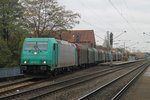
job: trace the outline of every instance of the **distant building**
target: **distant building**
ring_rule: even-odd
[[[95,47],[96,45],[95,39],[94,32],[93,30],[68,30],[64,31],[59,31],[47,33],[47,35],[43,35],[43,37],[55,37],[55,38],[68,41],[72,43],[78,43],[86,45],[90,47]]]
[[[99,49],[107,51],[109,51],[109,48],[99,45],[97,45],[96,48]]]

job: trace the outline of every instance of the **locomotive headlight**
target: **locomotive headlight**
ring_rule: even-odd
[[[46,61],[43,61],[43,64],[46,64]]]
[[[34,55],[38,54],[36,53],[38,52],[34,52]]]
[[[24,61],[24,64],[28,63],[26,62],[28,61]]]

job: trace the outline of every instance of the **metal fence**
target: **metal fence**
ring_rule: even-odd
[[[20,67],[14,67],[12,68],[0,68],[0,77],[4,77],[17,76],[21,74]]]

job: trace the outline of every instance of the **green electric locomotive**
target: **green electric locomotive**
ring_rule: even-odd
[[[58,69],[64,68],[70,66],[76,66],[77,64],[77,56],[76,49],[75,45],[62,40],[58,40],[54,38],[26,38],[24,41],[24,42],[21,55],[21,68],[24,74],[47,73],[45,74],[50,73]]]

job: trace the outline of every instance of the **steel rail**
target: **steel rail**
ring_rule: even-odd
[[[78,100],[85,100],[96,93],[97,92],[101,90],[115,82],[127,75],[140,68],[146,64],[143,64],[138,67],[133,69],[118,77],[107,83],[102,86],[87,94],[79,98]]]
[[[0,89],[13,85],[21,83],[29,80],[33,79],[33,77],[25,77],[25,78],[13,81],[14,82],[6,82],[8,83],[4,82],[4,83],[0,85]]]
[[[123,94],[134,82],[134,80],[135,82],[137,78],[138,79],[141,74],[148,68],[149,65],[147,65],[147,67],[146,67],[138,73],[137,74],[137,75],[130,80],[117,94],[113,97],[112,98],[111,100],[119,100],[119,99]]]
[[[84,75],[80,77],[74,78],[67,80],[64,81],[64,82],[73,80],[86,77],[88,76],[95,75],[101,72],[101,73],[104,72],[114,69],[115,67],[111,68],[107,69],[105,69],[101,71],[96,72],[88,75]],[[17,89],[15,90],[19,89],[18,90],[21,88],[26,87],[29,85],[21,87],[20,88],[16,88],[12,90],[9,90],[15,92],[13,90]],[[33,91],[33,89],[30,90],[21,92],[21,93],[25,93],[29,91]],[[18,95],[18,93],[16,94],[16,93],[9,96]],[[7,96],[4,96],[0,97],[1,98],[5,97],[4,98]],[[122,67],[124,66],[120,66],[119,68]],[[44,85],[43,89],[45,87]],[[9,97],[8,94],[7,97]],[[132,66],[134,63],[131,65]],[[55,83],[58,84],[60,83]],[[40,88],[42,88],[41,86]],[[117,65],[116,67],[117,68]],[[118,68],[118,70],[119,70],[119,69]],[[121,70],[121,69],[120,68],[120,70]],[[117,70],[116,69],[116,71],[117,71]],[[63,82],[63,81],[62,80],[62,82]],[[53,85],[53,84],[52,83],[52,85]],[[38,89],[37,88],[37,90],[38,90]],[[7,91],[6,92],[7,94]]]
[[[48,80],[40,80],[40,81],[36,81],[34,82],[35,81],[32,82],[27,80],[26,81],[20,82],[18,84],[22,83],[24,85],[18,86],[18,87],[15,87],[11,89],[8,89],[4,91],[0,91],[0,98],[1,98],[1,96],[8,94],[7,95],[10,94],[11,92],[16,92],[16,91],[19,92],[21,89],[29,87],[29,86],[31,86],[42,83]],[[16,86],[17,84],[15,84]],[[18,90],[18,91],[17,90]]]
[[[85,75],[80,77],[74,78],[67,80],[52,84],[47,86],[41,87],[35,89],[29,90],[14,94],[7,96],[0,97],[0,99],[3,99],[12,98],[16,96],[22,95],[29,92],[32,93],[34,91],[38,91],[42,89],[50,87],[55,87],[53,86],[65,83],[69,83],[68,82],[77,80],[82,79],[88,76],[88,77],[91,76],[92,74],[89,74],[90,75]],[[118,66],[118,69],[114,68],[111,68],[111,71],[112,72],[106,72],[106,70],[100,71],[99,70],[100,75],[98,75],[96,74],[99,74],[97,73],[99,72],[95,73],[92,75],[96,75],[98,76],[94,77],[95,78],[96,78],[106,75],[110,73],[112,73],[119,70],[126,68],[129,68],[127,67],[119,68]],[[94,78],[92,77],[93,78],[85,79],[87,80],[82,80],[78,82],[73,83],[70,85],[65,86],[58,89],[56,89],[47,93],[46,93],[47,94],[57,91],[61,89],[66,88],[70,86],[77,85],[75,84],[80,84],[82,82],[88,81]],[[43,95],[45,95],[45,94],[44,92],[43,94],[37,96],[39,97]],[[114,69],[114,71],[112,71],[112,69]],[[37,97],[32,97],[34,98],[38,97],[36,96]],[[110,71],[110,69],[108,70]]]
[[[51,94],[55,92],[61,91],[62,90],[68,87],[72,87],[78,85],[76,84],[80,84],[83,82],[91,80],[93,78],[90,79],[81,81],[81,83],[79,82],[78,82],[74,84],[69,85],[65,87],[61,88],[60,89],[49,92],[41,94],[37,96],[35,96],[29,99],[30,100],[35,100],[44,96],[44,95]],[[123,68],[117,69],[111,72],[108,72],[107,74],[107,72],[97,77],[93,77],[95,78],[102,77],[100,76],[106,75],[119,70],[125,69],[125,67]],[[127,68],[132,66],[133,65],[126,67]]]

